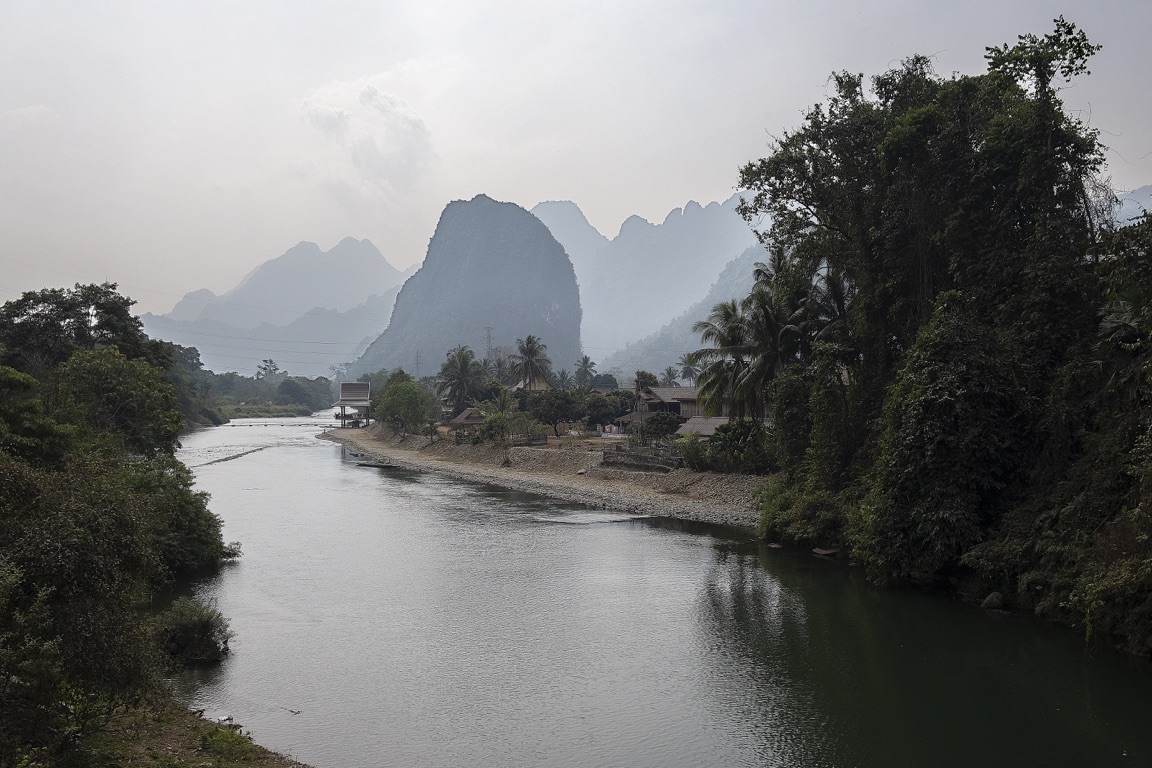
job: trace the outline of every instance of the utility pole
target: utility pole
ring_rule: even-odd
[[[486,333],[486,357],[491,360],[492,352],[492,333],[493,327],[487,326],[485,327]]]
[[[415,378],[418,382],[420,378],[419,372],[420,370],[420,351],[417,347],[416,353],[415,370]]]

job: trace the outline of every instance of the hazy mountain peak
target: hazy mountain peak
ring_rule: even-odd
[[[216,294],[207,288],[186,293],[176,304],[167,316],[175,320],[194,320],[198,318],[206,306],[219,300]]]
[[[360,304],[373,294],[382,294],[403,282],[403,274],[390,264],[371,241],[346,237],[325,253],[315,242],[301,241],[280,255],[261,264],[247,274],[235,287],[218,297],[197,295],[197,299],[177,305],[179,316],[169,316],[179,320],[211,320],[238,328],[253,328],[263,323],[286,325],[315,307],[329,307],[341,313]]]
[[[627,236],[633,236],[651,230],[657,226],[641,216],[635,214],[628,217],[621,225],[619,232],[614,240],[618,240]],[[680,209],[674,209],[675,213]]]
[[[421,268],[402,287],[389,325],[351,369],[357,374],[400,365],[413,374],[438,370],[448,349],[466,344],[482,358],[490,337],[493,346],[513,347],[516,339],[532,334],[541,337],[557,367],[569,367],[580,356],[580,301],[573,268],[564,248],[540,220],[519,206],[479,195],[470,200],[449,202],[442,213]]]

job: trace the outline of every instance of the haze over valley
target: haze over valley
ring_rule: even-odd
[[[604,236],[589,223],[575,202],[543,202],[528,210],[483,196],[448,204],[429,246],[429,259],[403,272],[393,267],[371,242],[346,238],[326,252],[306,241],[253,269],[236,287],[218,296],[206,288],[188,292],[166,315],[143,314],[146,331],[154,337],[198,349],[206,369],[250,374],[267,358],[295,375],[330,376],[347,364],[349,376],[397,366],[413,373],[436,370],[449,349],[465,344],[482,357],[491,348],[512,348],[517,339],[533,333],[546,343],[556,367],[571,370],[582,353],[602,360],[657,330],[688,310],[697,312],[714,297],[735,298],[750,280],[752,264],[764,256],[751,229],[734,211],[739,196],[702,205],[692,200],[654,224],[634,215],[625,220],[614,238]],[[695,346],[686,317],[675,335],[676,354],[651,353],[668,365]],[[619,357],[617,373],[631,375],[635,355]],[[704,296],[716,281],[722,286]]]

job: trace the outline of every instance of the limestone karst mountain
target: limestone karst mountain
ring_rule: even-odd
[[[263,263],[244,277],[237,286],[216,299],[205,302],[199,315],[190,319],[211,320],[239,328],[253,328],[263,323],[285,325],[315,307],[326,307],[342,312],[361,304],[371,295],[380,295],[403,282],[402,273],[390,264],[370,240],[358,240],[348,237],[325,253],[313,242],[301,242],[278,257]],[[193,298],[185,297],[174,311]]]
[[[547,226],[554,236],[564,247],[576,272],[578,282],[587,281],[593,272],[598,271],[601,266],[602,254],[611,241],[596,229],[587,219],[579,207],[572,201],[543,201],[532,208],[531,212]]]
[[[152,337],[198,348],[206,368],[217,372],[234,371],[251,375],[262,359],[275,359],[285,371],[304,376],[331,375],[331,367],[354,358],[387,326],[395,296],[409,273],[395,269],[369,240],[346,238],[325,253],[312,242],[303,242],[252,270],[236,287],[218,296],[207,288],[187,293],[167,315],[142,315],[146,332]]]
[[[636,370],[646,370],[654,373],[662,371],[668,366],[676,366],[681,355],[701,347],[699,335],[692,332],[693,323],[707,318],[715,304],[734,299],[742,299],[750,293],[754,284],[753,273],[755,262],[766,262],[769,256],[762,246],[757,245],[748,248],[738,257],[728,263],[705,295],[680,315],[668,321],[656,332],[631,344],[601,360],[597,370],[605,372],[616,372],[619,378],[632,376]]]
[[[628,217],[615,238],[607,239],[591,226],[573,202],[543,202],[531,209],[546,224],[572,258],[580,288],[584,317],[581,332],[586,354],[599,359],[659,329],[672,316],[699,299],[702,287],[712,284],[727,263],[757,242],[748,224],[735,213],[738,195],[722,203],[713,202],[705,206],[692,202],[671,211],[660,224],[653,224],[638,216]]]
[[[352,376],[381,369],[400,367],[412,374],[427,375],[438,371],[450,349],[459,345],[470,346],[480,359],[489,345],[514,348],[516,339],[536,334],[546,345],[555,368],[569,367],[580,356],[580,299],[573,267],[563,247],[541,221],[519,206],[478,195],[471,200],[451,202],[442,213],[421,268],[405,283],[397,298],[390,325],[348,370]]]

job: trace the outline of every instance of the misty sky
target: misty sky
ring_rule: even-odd
[[[222,293],[255,266],[305,239],[328,249],[344,236],[369,237],[399,268],[420,261],[444,204],[481,193],[529,207],[544,199],[573,199],[609,237],[634,212],[656,222],[684,202],[725,199],[733,193],[739,165],[764,154],[770,136],[799,125],[804,108],[825,98],[833,69],[876,74],[915,52],[933,56],[940,74],[982,72],[984,47],[1051,31],[1053,17],[1063,13],[1105,48],[1090,64],[1092,73],[1061,93],[1068,107],[1101,132],[1114,185],[1124,190],[1152,183],[1152,2],[924,1],[711,2],[374,0],[367,2],[72,2],[5,0],[0,5],[0,301],[39,287],[112,279],[146,311],[167,311],[184,292],[205,286]]]

